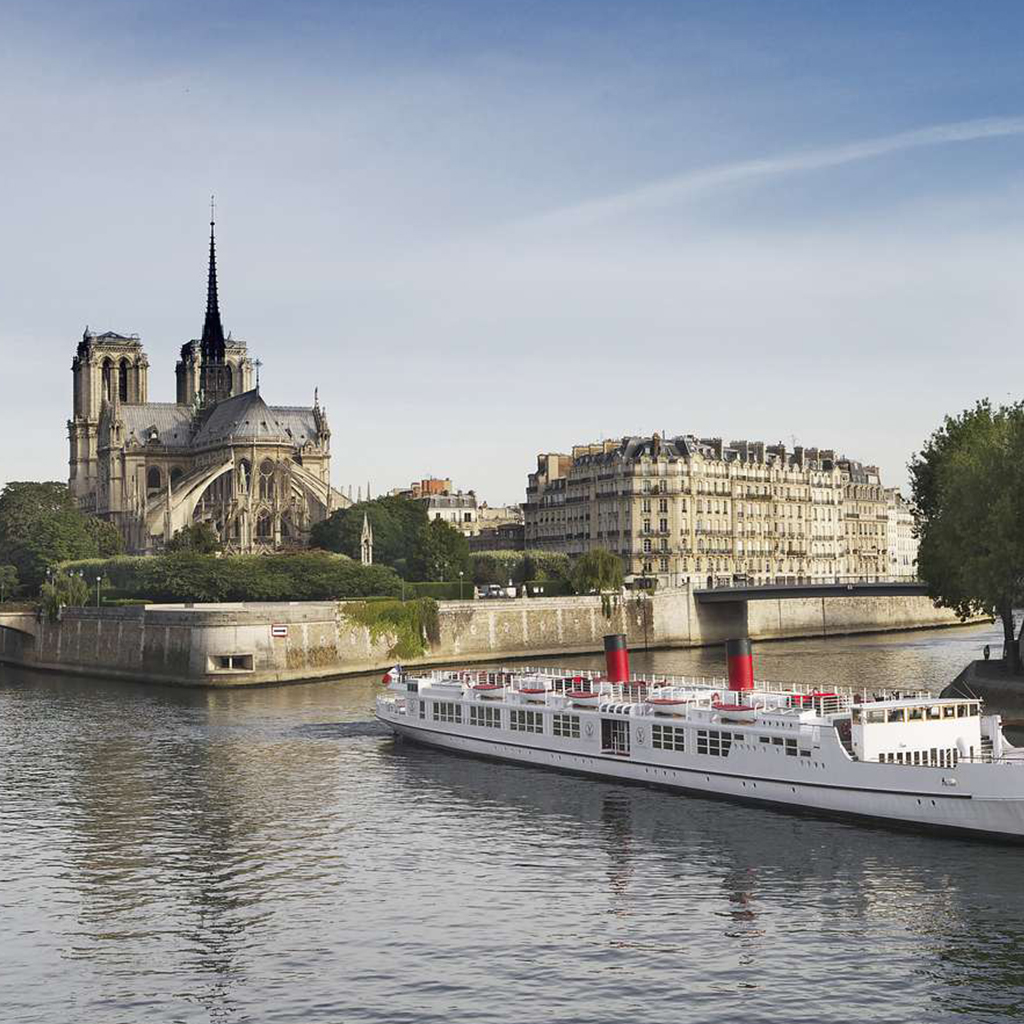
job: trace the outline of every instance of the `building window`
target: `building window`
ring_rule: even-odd
[[[643,550],[645,553],[652,551],[652,543],[650,538],[645,538],[643,541]]]
[[[554,736],[565,738],[576,739],[580,739],[580,719],[579,715],[567,714],[554,714],[552,717],[552,731]]]
[[[669,571],[669,562],[668,558],[660,558],[660,571],[664,573]]]
[[[158,490],[161,488],[161,474],[159,468],[155,467],[150,467],[147,471],[147,491]]]
[[[471,705],[469,709],[469,725],[474,726],[493,728],[501,728],[501,708],[484,705]]]
[[[261,500],[272,500],[275,492],[275,488],[273,476],[274,470],[274,464],[269,460],[265,460],[260,467],[259,496]]]
[[[510,711],[510,730],[532,733],[543,733],[543,713],[538,711],[518,710],[514,709]]]
[[[129,366],[127,360],[122,359],[119,365],[118,372],[118,392],[120,401],[127,402],[129,397],[128,390],[128,372]]]
[[[257,538],[264,540],[269,540],[272,536],[272,520],[269,513],[263,512],[259,517],[257,521]]]
[[[433,721],[455,723],[461,724],[462,719],[461,712],[461,705],[455,702],[433,701]]]
[[[685,747],[684,739],[685,731],[683,727],[660,725],[651,725],[652,748],[665,750],[684,751]]]

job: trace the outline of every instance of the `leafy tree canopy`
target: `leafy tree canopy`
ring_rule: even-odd
[[[468,542],[459,531],[443,520],[435,519],[421,527],[416,537],[415,547],[408,560],[408,577],[414,580],[447,581],[458,580],[460,571],[467,582],[472,579]]]
[[[0,562],[14,565],[23,583],[35,591],[45,578],[47,568],[65,560],[117,554],[122,548],[121,536],[113,525],[86,515],[78,509],[65,484],[56,482],[11,482],[0,492]]]
[[[81,574],[59,572],[48,582],[43,584],[40,591],[43,607],[51,621],[56,621],[62,607],[84,606],[88,603],[91,593],[90,587]]]
[[[578,557],[573,568],[573,582],[575,591],[580,594],[588,594],[595,591],[599,593],[611,591],[617,592],[621,590],[623,585],[623,565],[619,556],[604,548],[596,548]]]
[[[1011,669],[1020,671],[1019,637],[1015,637],[1014,607],[1024,599],[1024,403],[995,408],[986,400],[955,417],[947,417],[942,427],[935,431],[910,463],[914,508],[919,535],[918,572],[928,585],[930,595],[939,605],[950,608],[963,618],[976,614],[994,614],[1001,619]]]
[[[423,504],[394,496],[384,496],[335,511],[328,519],[315,525],[311,532],[311,546],[343,554],[355,559],[359,558],[364,514],[368,519],[374,536],[374,563],[391,566],[409,559],[416,545],[421,528],[427,524],[427,514]]]
[[[19,578],[17,570],[13,565],[0,565],[0,595],[2,595],[2,599],[10,599],[14,594],[19,584]]]
[[[220,549],[220,543],[217,534],[212,525],[207,522],[200,522],[191,524],[177,531],[166,547],[167,553],[182,552],[188,552],[200,554],[211,554]]]

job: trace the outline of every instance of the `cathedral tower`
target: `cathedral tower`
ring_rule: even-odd
[[[72,363],[73,383],[73,417],[68,421],[69,441],[69,483],[73,495],[85,508],[95,501],[98,425],[104,403],[142,404],[148,401],[148,361],[138,335],[125,336],[109,331],[102,334],[92,333],[87,326]]]

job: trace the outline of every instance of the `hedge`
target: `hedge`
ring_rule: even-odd
[[[534,550],[519,551],[505,550],[474,552],[471,556],[473,582],[478,585],[493,584],[507,585],[510,578],[514,584],[520,584],[527,579],[539,582],[554,580],[568,581],[571,577],[571,563],[567,555]]]
[[[87,581],[101,577],[120,599],[144,599],[156,602],[193,602],[335,600],[378,596],[397,597],[401,596],[401,581],[393,571],[383,566],[364,566],[346,557],[325,552],[282,553],[281,554],[220,557],[187,553],[152,556],[120,556],[108,559],[89,559],[64,563],[63,569],[83,573]]]

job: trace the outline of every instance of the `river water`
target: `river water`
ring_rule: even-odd
[[[250,691],[199,693],[61,678],[0,668],[0,1020],[7,1022],[467,1022],[829,1022],[1010,1021],[1024,1018],[1024,893],[1021,851],[982,843],[920,836],[460,758],[394,742],[370,721],[377,677]],[[986,626],[881,636],[764,644],[755,651],[759,679],[942,686],[999,633]],[[721,651],[633,652],[636,670],[721,675]],[[584,667],[597,659],[563,659]]]

